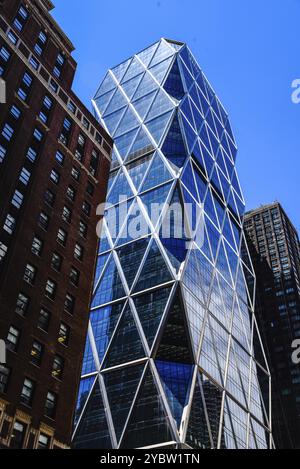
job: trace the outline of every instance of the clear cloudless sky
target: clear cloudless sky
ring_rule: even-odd
[[[300,78],[300,45],[299,34],[300,0],[84,0],[54,0],[56,8],[53,12],[54,17],[75,45],[74,57],[78,62],[78,69],[73,89],[89,108],[90,101],[107,69],[119,63],[135,53],[156,41],[161,37],[165,37],[187,42],[203,70],[229,113],[239,148],[238,161],[238,170],[248,209],[279,200],[296,226],[300,230],[299,198],[300,175],[300,105],[293,104],[291,99],[293,79]]]

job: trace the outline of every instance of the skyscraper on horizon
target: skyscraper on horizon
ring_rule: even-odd
[[[270,383],[269,369],[262,350],[262,361],[258,363],[253,354],[254,337],[259,336],[254,311],[254,293],[245,281],[246,272],[255,280],[250,258],[241,259],[241,249],[247,250],[242,225],[245,206],[235,167],[237,148],[227,114],[189,49],[184,43],[163,39],[107,72],[94,98],[95,112],[115,141],[109,185],[106,214],[96,270],[89,328],[79,392],[73,441],[73,448],[132,448],[153,447],[207,449],[214,448],[266,448],[272,445],[269,405],[264,406],[257,377],[258,367]],[[128,233],[128,227],[138,214],[140,226],[146,227],[138,237]],[[184,215],[181,222],[169,213],[169,205],[180,206]],[[165,238],[162,227],[168,215],[171,219],[169,236]],[[185,219],[188,228],[183,236],[178,236],[177,230]],[[154,203],[162,204],[162,210],[153,217],[151,209]]]
[[[292,362],[292,343],[300,337],[300,257],[298,233],[280,203],[276,202],[271,204],[262,206],[247,213],[245,217],[245,231],[248,239],[248,243],[256,274],[257,286],[256,316],[259,324],[270,367],[272,379],[273,427],[273,433],[276,447],[280,449],[300,449],[300,366]],[[266,392],[264,380],[261,388]]]

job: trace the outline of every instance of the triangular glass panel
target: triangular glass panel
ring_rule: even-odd
[[[128,133],[128,131],[132,130],[140,125],[140,123],[136,116],[133,112],[130,107],[128,107],[115,133],[116,138],[124,133]]]
[[[145,71],[144,67],[141,64],[139,60],[135,57],[134,57],[127,71],[122,80],[122,84],[127,81],[138,75],[139,75]]]
[[[93,373],[97,371],[90,339],[89,334],[88,334],[86,338],[86,341],[84,354],[81,374],[83,375],[87,375]]]
[[[152,142],[143,127],[141,127],[130,150],[126,161],[130,161],[152,151],[154,148],[154,146]]]
[[[105,252],[110,250],[111,248],[111,246],[109,242],[109,236],[107,227],[105,225],[105,221],[102,227],[101,234],[101,235],[98,253],[100,254],[105,253]]]
[[[142,120],[144,120],[152,103],[157,92],[158,91],[154,91],[147,95],[141,98],[140,98],[132,103],[135,109],[138,113]]]
[[[209,104],[206,98],[203,94],[199,88],[197,88],[198,95],[200,104],[201,104],[202,110],[203,115],[206,116],[210,108]]]
[[[202,150],[203,158],[207,172],[208,178],[209,180],[211,177],[211,176],[214,166],[214,162],[213,158],[209,152],[206,148],[201,142],[199,139],[201,150]]]
[[[177,424],[177,428],[180,428],[183,413],[184,409],[188,403],[193,372],[193,365],[178,363],[167,362],[156,360],[156,365],[172,414]]]
[[[194,356],[197,357],[199,349],[200,342],[206,311],[203,305],[192,295],[188,289],[184,288],[184,295],[186,308],[186,312],[187,316],[192,340],[192,344],[194,349]]]
[[[116,67],[115,67],[111,70],[112,72],[119,82],[121,81],[129,66],[132,60],[131,57],[130,59],[122,63]]]
[[[224,244],[226,248],[227,256],[231,272],[232,278],[233,283],[235,283],[238,265],[239,265],[239,259],[237,255],[230,247],[226,242],[225,240],[224,243]]]
[[[154,57],[151,62],[151,67],[152,67],[157,64],[171,56],[174,55],[174,51],[167,43],[162,40],[156,52],[155,53]]]
[[[109,257],[109,254],[104,254],[106,255],[102,255],[97,258],[96,268],[94,277],[95,281],[95,285],[97,284],[100,278],[107,261]]]
[[[203,221],[199,227],[197,233],[195,240],[195,242],[197,245],[209,260],[213,262],[212,254],[210,245],[210,241],[208,235],[208,233]],[[198,234],[198,231],[200,231],[200,234]]]
[[[164,88],[168,94],[178,100],[178,101],[182,99],[185,93],[182,81],[178,63],[178,60],[176,59],[172,68],[168,75],[168,76],[164,85]]]
[[[125,159],[132,144],[137,134],[139,129],[137,128],[127,133],[122,135],[121,137],[115,138],[115,145],[117,149],[122,160],[126,160]]]
[[[120,302],[112,304],[98,309],[91,312],[91,324],[94,336],[94,339],[100,363],[102,363],[104,357],[113,334],[121,314],[124,308],[125,301]]]
[[[159,45],[159,42],[158,42],[144,50],[138,54],[137,55],[137,56],[143,63],[147,68],[152,59],[154,54],[157,49]]]
[[[98,90],[96,94],[95,99],[97,99],[104,94],[116,88],[117,86],[117,84],[113,78],[110,72],[108,72]]]
[[[228,282],[230,285],[232,282],[229,267],[227,259],[225,252],[225,248],[222,242],[220,245],[218,257],[216,266],[218,270],[221,274]]]
[[[208,182],[207,182],[199,171],[194,167],[194,173],[199,196],[198,199],[201,204],[204,204],[204,202],[206,195],[208,186]]]
[[[154,382],[152,374],[149,368],[143,382],[127,427],[121,446],[121,448],[136,448],[155,445],[171,441],[174,439],[169,421],[164,409],[162,400]]]
[[[83,416],[80,422],[71,446],[75,449],[111,449],[112,447],[110,439],[108,426],[107,424],[105,407],[103,403],[98,380],[97,380],[87,405]]]
[[[213,257],[213,261],[215,261],[219,245],[220,237],[221,237],[220,233],[215,227],[208,217],[205,217],[205,222],[209,240],[210,240],[210,243]]]
[[[134,298],[135,306],[146,337],[150,348],[152,347],[155,338],[163,315],[169,298],[173,287],[168,287],[166,288],[150,292]]]
[[[120,261],[129,289],[130,289],[132,285],[143,258],[149,242],[149,238],[145,239],[140,239],[135,242],[124,246],[117,251]]]
[[[131,199],[128,203],[127,199],[125,202],[115,206],[108,210],[105,219],[107,226],[108,231],[113,243],[114,244],[119,235],[125,219],[132,205],[133,201]]]
[[[165,157],[178,168],[182,167],[187,157],[187,155],[181,129],[179,123],[178,116],[177,113],[173,120],[172,124],[162,147],[162,151]]]
[[[164,325],[162,337],[161,337],[155,359],[164,362],[169,362],[192,365],[194,362],[192,347],[189,336],[189,332],[182,299],[180,291],[178,290],[174,298]]]
[[[158,144],[159,144],[162,137],[165,132],[168,125],[173,112],[174,111],[171,111],[150,121],[149,121],[145,124],[152,137],[156,142]]]
[[[223,450],[234,450],[238,449],[235,434],[233,429],[232,422],[231,414],[228,408],[227,399],[225,399],[224,410],[223,420],[221,429],[222,433],[221,448]]]
[[[137,292],[152,288],[154,286],[163,284],[172,280],[172,277],[155,240],[153,240],[146,261],[136,285],[133,292]]]
[[[169,183],[146,193],[140,196],[142,201],[146,208],[150,219],[154,227],[156,227],[158,221],[161,216],[161,214],[163,207],[163,203],[167,202],[168,196],[172,185],[173,184]]]
[[[186,443],[192,448],[196,450],[211,449],[212,445],[210,437],[206,415],[201,392],[199,384],[197,380],[194,392],[189,421],[186,439]]]
[[[129,164],[126,168],[133,183],[137,191],[139,190],[141,183],[143,180],[149,166],[152,160],[153,154],[150,154],[133,162]]]
[[[205,212],[216,226],[218,226],[218,221],[214,205],[214,201],[210,189],[208,189],[206,196],[204,207]]]
[[[146,73],[143,78],[134,96],[135,100],[144,96],[147,95],[153,91],[157,90],[159,87],[158,85],[153,78],[149,73]]]
[[[223,380],[219,366],[215,345],[214,338],[212,334],[209,322],[207,321],[205,326],[201,349],[199,364],[203,371],[207,373],[219,384],[223,385]]]
[[[194,119],[195,125],[195,129],[198,133],[204,121],[203,118],[198,109],[194,104],[192,101],[190,101],[191,105],[192,112]]]
[[[143,74],[141,74],[122,84],[122,88],[123,90],[126,94],[130,101],[136,90],[143,76]]]
[[[119,246],[130,242],[135,241],[140,238],[146,236],[150,233],[150,229],[146,220],[144,216],[136,199],[132,205],[122,229],[118,238],[117,245]]]
[[[121,170],[112,190],[109,195],[107,201],[107,203],[113,205],[117,204],[120,200],[120,196],[125,196],[128,198],[133,196],[133,193],[130,187],[127,179],[125,173]]]
[[[221,375],[224,381],[225,378],[227,359],[229,348],[230,337],[229,332],[222,327],[219,322],[217,322],[210,314],[209,319],[211,330],[212,335],[214,342],[217,358],[220,369]]]
[[[95,100],[97,107],[101,114],[103,115],[109,102],[111,99],[115,91],[116,90],[112,90],[107,93],[101,96]]]
[[[214,448],[218,448],[218,442],[220,423],[222,406],[223,394],[222,390],[215,385],[207,378],[202,375],[201,379],[202,383],[202,388],[204,397],[205,405],[207,411],[209,423],[213,440]]]
[[[188,121],[184,116],[185,115],[181,114],[181,119],[185,135],[186,139],[186,142],[188,149],[189,154],[191,154],[195,145],[196,139],[197,141],[197,136],[195,132],[191,126]]]
[[[111,114],[106,116],[105,119],[105,125],[108,131],[111,135],[114,135],[116,129],[126,110],[126,107],[124,107],[119,110],[114,112]]]
[[[216,195],[213,190],[213,194],[215,206],[218,217],[219,225],[220,229],[222,229],[225,216],[226,213],[224,204],[221,201]]]
[[[156,96],[149,113],[147,116],[147,121],[148,121],[169,111],[173,109],[174,105],[164,91],[160,90]]]
[[[149,70],[160,85],[162,83],[166,75],[171,63],[173,59],[173,57],[172,57],[156,65],[151,67]]]
[[[94,308],[126,296],[122,282],[118,272],[118,270],[113,257],[112,256],[106,268],[103,276],[98,286],[93,299],[91,307]]]
[[[103,377],[108,398],[117,440],[119,440],[122,434],[127,418],[141,379],[144,365],[140,365],[106,373],[103,374]]]
[[[188,93],[189,90],[192,86],[194,82],[194,79],[182,61],[181,63],[181,70],[182,70],[185,83],[185,88]]]
[[[181,101],[180,108],[181,112],[182,112],[189,123],[192,127],[195,132],[196,130],[195,123],[191,109],[190,100],[188,96],[188,94],[182,102]]]
[[[198,195],[195,182],[194,173],[190,161],[188,161],[185,169],[181,178],[182,183],[183,183],[196,200],[198,200]]]
[[[128,105],[128,102],[126,98],[120,89],[117,89],[117,90],[114,95],[106,109],[104,116],[104,121],[106,116],[111,114],[116,111]]]
[[[104,364],[105,369],[126,363],[132,362],[141,358],[145,357],[145,353],[140,336],[139,335],[129,304],[128,304],[119,323],[111,344],[107,353]]]
[[[155,153],[151,166],[145,178],[141,191],[142,192],[159,185],[172,179],[172,176],[166,166],[163,162],[158,153]]]
[[[76,427],[87,400],[88,397],[93,386],[95,382],[95,376],[87,378],[81,379],[78,394],[76,406],[74,422],[74,426]]]
[[[201,253],[195,245],[195,248],[191,250],[184,276],[183,282],[194,294],[205,306],[208,300],[213,271],[213,267],[210,263],[208,259]]]

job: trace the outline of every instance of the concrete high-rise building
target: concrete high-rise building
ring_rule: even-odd
[[[111,157],[112,139],[71,90],[76,64],[71,55],[74,47],[51,16],[52,2],[47,0],[1,0],[0,5],[0,77],[6,84],[5,103],[0,104],[0,339],[6,340],[8,362],[0,366],[0,446],[6,448],[64,448],[69,446],[87,328],[90,297],[98,240],[96,234],[96,205],[105,200]]]
[[[263,206],[246,214],[245,221],[245,230],[248,238],[248,242],[257,278],[257,291],[256,314],[269,362],[272,376],[273,428],[275,444],[277,448],[300,448],[300,366],[292,362],[292,343],[300,337],[300,261],[299,240],[297,232],[292,223],[279,203]]]
[[[115,141],[103,233],[96,270],[89,328],[78,400],[73,442],[74,448],[131,448],[154,447],[179,448],[266,448],[271,445],[271,434],[269,408],[263,405],[257,375],[258,367],[269,383],[270,378],[267,361],[257,362],[253,350],[253,337],[258,334],[253,306],[254,296],[244,277],[246,270],[255,279],[250,259],[241,260],[241,249],[246,246],[242,228],[244,202],[235,167],[237,148],[227,114],[187,46],[179,42],[163,39],[108,72],[94,97],[95,112]],[[178,213],[169,213],[174,204],[183,216],[177,219]],[[164,229],[168,216],[170,232],[167,237]],[[184,236],[178,234],[183,224],[187,225]],[[161,210],[154,212],[152,204],[161,204]]]

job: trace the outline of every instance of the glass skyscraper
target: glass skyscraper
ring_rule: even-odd
[[[187,46],[183,43],[162,39],[156,43],[108,72],[94,98],[94,105],[100,120],[114,138],[115,143],[103,233],[96,270],[90,320],[77,407],[73,444],[74,448],[141,448],[153,446],[175,448],[268,448],[271,444],[271,430],[269,404],[262,401],[257,375],[257,367],[270,379],[267,361],[257,363],[253,351],[254,338],[259,337],[254,311],[254,274],[250,258],[241,259],[241,250],[247,251],[242,225],[245,206],[235,167],[237,149],[227,114]],[[132,236],[127,228],[138,214],[140,226],[134,230],[140,235]],[[168,208],[170,204],[182,207],[184,215],[181,221]],[[163,227],[166,216],[170,221],[170,236],[164,236]],[[150,209],[153,203],[165,206],[153,217]],[[182,224],[189,226],[179,237],[176,228]],[[245,277],[253,276],[253,280],[248,286]]]

